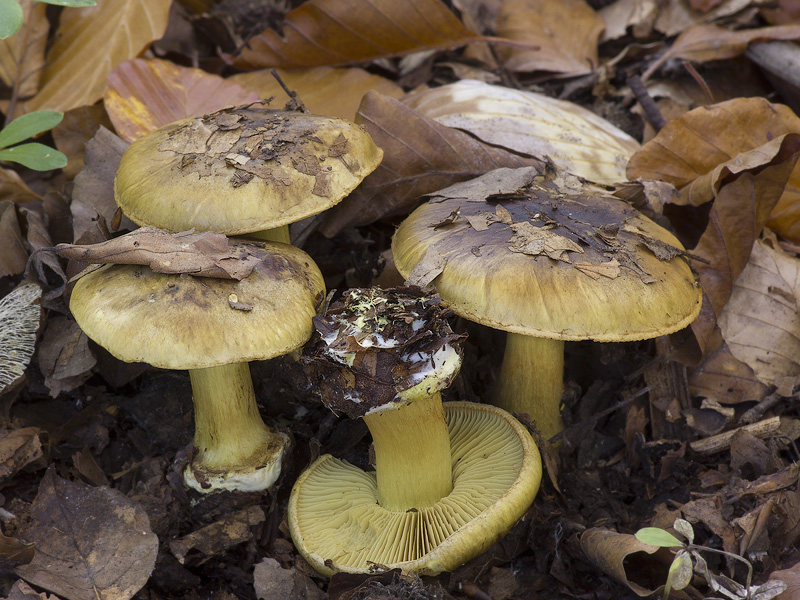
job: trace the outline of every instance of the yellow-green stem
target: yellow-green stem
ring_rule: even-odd
[[[449,435],[439,391],[432,394],[412,388],[416,393],[401,398],[409,401],[397,408],[384,410],[366,415],[364,419],[372,434],[375,452],[379,504],[389,510],[403,512],[413,508],[423,508],[433,505],[452,491],[452,471]]]
[[[560,413],[560,407],[563,388],[564,364],[564,341],[508,333],[501,371],[495,387],[493,404],[510,412],[519,414],[526,413],[547,440],[565,428]]]
[[[248,233],[245,237],[249,237],[264,241],[271,241],[291,244],[290,234],[288,225],[284,225],[276,228]]]
[[[253,463],[262,457],[265,445],[269,443],[273,435],[262,420],[257,406],[248,363],[245,362],[189,371],[193,392],[195,412],[195,426],[194,443],[197,453],[192,465],[211,471],[222,471],[261,466]]]

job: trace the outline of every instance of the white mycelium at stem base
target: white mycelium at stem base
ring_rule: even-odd
[[[267,489],[279,477],[281,466],[280,453],[289,441],[285,435],[271,432],[262,420],[257,406],[248,363],[235,363],[214,367],[190,370],[195,412],[195,432],[193,441],[197,454],[185,473],[185,482],[198,491],[205,491],[209,486],[215,489],[235,489],[241,491],[253,491]]]

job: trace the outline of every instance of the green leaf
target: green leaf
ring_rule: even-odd
[[[39,143],[28,143],[0,150],[0,161],[6,161],[15,162],[31,169],[42,171],[50,170],[64,167],[67,163],[67,159],[64,154],[54,149]]]
[[[5,39],[16,33],[22,26],[24,18],[23,10],[17,0],[0,0],[0,39]]]
[[[55,111],[38,111],[23,115],[15,119],[0,131],[0,148],[4,148],[25,140],[35,135],[51,129],[63,120],[63,113]]]
[[[96,6],[96,0],[35,0],[37,1],[53,5],[68,7],[76,7],[78,8],[83,7]]]
[[[636,539],[646,544],[659,547],[678,547],[683,546],[683,543],[673,535],[663,529],[651,527],[648,527],[638,530],[635,535]]]

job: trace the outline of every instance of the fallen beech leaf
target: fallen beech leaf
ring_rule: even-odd
[[[18,275],[24,271],[28,258],[28,252],[25,246],[18,218],[15,204],[8,200],[0,200],[0,277],[5,277],[11,275]]]
[[[16,568],[17,574],[32,584],[42,587],[70,600],[128,600],[146,583],[152,572],[158,550],[158,538],[151,532],[147,513],[120,492],[109,488],[94,488],[82,483],[68,481],[56,476],[54,468],[49,468],[42,480],[37,497],[32,504],[32,521],[23,532],[23,538],[36,544],[34,558],[30,563]]]
[[[42,449],[38,434],[40,430],[34,426],[0,433],[0,482],[3,482],[19,471],[28,464],[42,457]]]
[[[163,35],[166,29],[170,4],[161,0],[119,0],[115,2],[100,2],[95,6],[63,11],[53,45],[49,49],[42,77],[42,86],[37,95],[24,104],[24,112],[46,109],[65,111],[82,106],[93,104],[104,95],[108,73],[117,64],[136,57],[146,46]]]
[[[755,242],[747,265],[736,280],[730,297],[719,317],[719,326],[732,354],[738,359],[750,366],[760,381],[768,385],[777,384],[781,378],[800,374],[800,312],[797,307],[800,294],[800,259],[783,252],[773,235]]]
[[[625,168],[632,154],[640,148],[638,142],[608,122],[585,108],[569,102],[538,94],[472,80],[463,80],[459,82],[407,95],[403,102],[422,116],[433,119],[440,124],[466,131],[487,143],[519,153],[552,160],[560,168],[597,183],[614,183],[626,180]]]
[[[398,99],[404,93],[401,87],[387,79],[358,68],[334,68],[325,66],[291,71],[277,70],[278,74],[289,89],[296,92],[310,113],[353,120],[362,98],[366,92],[373,90]],[[290,98],[268,70],[260,70],[251,72],[235,74],[227,79],[255,92],[262,98],[275,97],[271,104],[276,107],[282,107]]]
[[[727,345],[723,345],[717,349],[707,354],[701,365],[692,371],[689,381],[689,390],[692,395],[712,399],[723,404],[735,404],[743,402],[760,401],[767,395],[769,388],[758,380],[750,367],[734,357]]]
[[[34,553],[34,544],[26,543],[14,537],[10,537],[0,533],[0,560],[6,568],[22,563],[28,563],[33,559]]]
[[[18,33],[0,41],[0,80],[9,88],[13,88],[15,80],[19,81],[18,95],[22,98],[26,98],[34,95],[38,90],[41,72],[44,65],[44,58],[49,28],[49,24],[45,12],[46,4],[30,0],[22,0],[20,4],[24,14],[24,22]]]
[[[263,523],[266,519],[263,509],[258,506],[251,506],[226,516],[211,524],[201,528],[181,538],[169,541],[169,549],[182,565],[191,560],[191,555],[199,553],[203,561],[210,557],[217,555],[236,545],[252,539],[253,535],[252,527]]]
[[[38,302],[41,295],[41,288],[35,283],[23,283],[8,294],[0,299],[0,393],[22,376],[33,354],[35,347],[36,335],[40,324],[41,314],[41,307]]]
[[[580,545],[589,560],[602,571],[628,587],[641,598],[659,592],[667,577],[669,565],[648,556],[656,552],[658,548],[641,542],[632,535],[601,528],[592,528],[583,532],[580,538]]]
[[[544,166],[540,160],[482,143],[468,134],[439,124],[418,114],[395,99],[371,90],[365,95],[355,121],[363,125],[377,145],[384,150],[384,160],[353,193],[325,214],[321,230],[323,234],[330,237],[347,227],[370,223],[386,215],[407,213],[415,206],[420,196],[502,167]]]
[[[108,230],[118,208],[114,200],[113,180],[127,144],[112,132],[101,126],[95,135],[86,145],[84,166],[75,178],[71,206],[73,221],[74,240],[81,240],[86,233],[96,238],[99,227]],[[119,229],[131,230],[137,227],[124,216]],[[102,225],[97,222],[102,220]],[[106,238],[107,234],[100,237]]]
[[[711,208],[707,227],[692,252],[708,260],[708,264],[694,263],[704,295],[701,313],[691,326],[701,352],[705,353],[708,342],[716,326],[717,318],[730,296],[734,283],[747,264],[752,247],[784,189],[787,181],[800,157],[800,135],[790,133],[784,137],[781,151],[769,165],[739,174],[721,187]]]
[[[103,106],[99,105],[95,105],[77,108],[66,112],[62,121],[52,131],[53,138],[57,149],[66,155],[68,159],[67,166],[61,170],[67,179],[74,179],[83,167],[87,144],[97,133],[101,126],[111,130],[113,126]]]
[[[4,169],[0,168],[0,198],[16,203],[20,203],[34,201],[41,198],[29,188],[15,171],[8,169]]]
[[[88,338],[72,319],[62,316],[48,317],[47,325],[39,345],[38,360],[40,369],[45,378],[45,385],[48,389],[51,397],[57,397],[61,392],[70,391],[82,385],[92,374],[92,369],[97,362],[88,345]]]
[[[775,600],[796,600],[800,599],[800,562],[786,569],[773,571],[769,576],[769,581],[777,580],[785,583],[788,587],[785,591],[775,598]]]
[[[701,62],[734,58],[743,53],[751,43],[779,40],[793,41],[800,39],[800,25],[787,25],[730,31],[714,25],[698,25],[688,29],[679,35],[669,50],[644,73],[641,79],[645,80],[663,64],[667,61],[676,58]]]
[[[264,257],[263,247],[255,243],[238,242],[232,243],[225,235],[209,231],[196,233],[192,231],[172,234],[156,228],[145,226],[119,237],[101,243],[88,245],[58,244],[54,249],[60,256],[73,260],[98,264],[133,264],[149,266],[154,272],[172,274],[190,273],[195,276],[240,280],[248,276]]]
[[[546,71],[567,74],[572,76],[590,73],[598,66],[598,41],[605,26],[604,22],[584,0],[503,0],[497,18],[496,32],[498,36],[539,47],[534,50],[498,46],[497,51],[505,69],[518,72]]]
[[[455,48],[482,39],[480,35],[466,28],[440,0],[408,0],[402,3],[391,0],[309,0],[288,13],[282,25],[283,37],[270,28],[251,39],[241,53],[237,66],[250,69],[269,67],[296,68],[319,66],[339,66],[426,50],[442,50]]]
[[[247,104],[259,100],[258,93],[246,89],[239,84],[208,73],[200,69],[181,67],[172,62],[158,59],[133,59],[117,65],[108,75],[108,87],[104,96],[104,105],[118,135],[128,143],[160,127],[185,118],[212,112],[226,107]]]
[[[271,600],[280,598],[304,600],[321,600],[328,596],[317,587],[312,579],[294,567],[285,570],[276,559],[266,557],[255,565],[253,576],[256,598],[264,600]]]

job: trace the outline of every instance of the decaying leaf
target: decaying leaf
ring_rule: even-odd
[[[0,483],[5,481],[28,464],[42,457],[42,449],[39,437],[40,430],[33,427],[28,427],[10,431],[0,431]]]
[[[97,361],[89,348],[87,336],[72,319],[59,315],[48,318],[47,325],[41,340],[38,353],[39,367],[45,378],[45,385],[49,390],[51,397],[57,397],[61,392],[70,391],[83,384],[92,375],[91,371]]]
[[[36,544],[33,560],[29,564],[16,567],[17,574],[32,584],[42,587],[70,600],[128,600],[146,583],[153,569],[158,549],[158,538],[151,532],[147,513],[120,492],[109,488],[94,488],[88,485],[61,479],[52,468],[44,475],[32,507],[32,520],[23,533],[24,539]]]
[[[368,91],[373,90],[391,97],[398,98],[404,94],[402,88],[390,80],[370,73],[360,68],[335,68],[323,66],[297,70],[276,70],[288,88],[296,93],[311,113],[350,120],[354,119],[362,98]],[[290,98],[269,71],[261,70],[233,75],[227,79],[255,92],[262,98],[274,98],[271,104],[276,107],[282,107]]]
[[[542,161],[483,143],[468,134],[439,124],[418,114],[393,98],[372,91],[365,94],[355,122],[363,125],[377,145],[384,150],[384,160],[349,197],[326,213],[320,231],[327,236],[332,236],[346,227],[367,224],[387,215],[407,213],[415,206],[420,196],[443,188],[455,182],[478,176],[500,167],[542,166]]]
[[[119,64],[109,73],[107,90],[104,96],[104,104],[118,135],[129,143],[145,134],[170,123],[186,118],[216,111],[227,106],[241,105],[259,100],[259,95],[234,82],[206,72],[200,69],[181,67],[172,62],[158,59],[134,59]]]
[[[221,553],[238,544],[245,542],[253,537],[252,527],[264,522],[265,516],[263,509],[258,506],[252,506],[228,515],[222,519],[204,527],[179,539],[170,540],[169,549],[181,564],[191,561],[191,557],[199,555],[204,560],[210,557]]]
[[[654,557],[647,558],[656,552],[658,548],[641,542],[632,535],[601,528],[593,528],[584,531],[580,538],[580,545],[589,560],[602,571],[628,587],[640,597],[650,596],[660,590],[668,574],[668,562],[666,565]],[[638,558],[638,568],[626,569],[626,563],[630,564],[634,557]]]
[[[545,0],[507,0],[501,3],[497,18],[496,32],[499,36],[535,46],[536,50],[502,47],[497,49],[505,68],[519,72],[548,71],[574,76],[592,72],[598,66],[598,40],[604,28],[604,22],[584,0],[564,0],[556,2]]]
[[[547,157],[562,169],[598,183],[613,183],[624,181],[627,161],[640,145],[632,138],[611,124],[590,111],[573,103],[539,94],[471,80],[462,80],[455,83],[410,94],[402,101],[421,115],[444,125],[466,131],[483,141],[510,151],[543,159]]]
[[[53,43],[48,52],[40,90],[32,99],[24,104],[24,111],[29,112],[45,108],[62,111],[93,104],[102,97],[106,87],[106,80],[111,68],[124,61],[134,58],[149,44],[163,35],[166,29],[170,3],[159,0],[121,0],[117,2],[99,2],[96,6],[64,11],[60,17],[58,30]]]
[[[800,259],[783,252],[773,235],[755,242],[747,265],[735,282],[730,297],[719,317],[719,325],[725,340],[734,356],[751,367],[760,381],[769,385],[775,385],[783,378],[800,374],[800,310],[797,305],[800,294]]]
[[[19,274],[24,272],[28,257],[28,253],[22,234],[15,204],[9,200],[0,200],[0,277]]]
[[[620,275],[620,263],[615,259],[613,259],[604,263],[596,264],[585,262],[574,262],[572,266],[594,279],[598,279],[602,277],[613,279]]]
[[[295,69],[316,66],[338,66],[411,53],[416,51],[450,49],[480,40],[481,36],[466,28],[440,0],[411,0],[400,3],[390,0],[360,0],[343,3],[335,0],[309,0],[290,12],[282,25],[283,37],[271,28],[252,38],[241,53],[238,66],[251,68],[276,67]]]
[[[12,587],[8,595],[7,600],[60,600],[57,596],[49,594],[45,592],[38,592],[24,581],[19,579]]]
[[[38,301],[41,296],[41,289],[38,285],[31,283],[24,283],[13,290],[0,300],[0,393],[22,376],[33,354],[35,347],[36,335],[40,324],[41,314],[41,308]]]
[[[421,288],[425,288],[443,271],[447,261],[446,257],[440,254],[434,245],[431,245],[426,251],[422,259],[411,272],[405,282],[406,286],[417,286]]]
[[[232,245],[225,235],[214,232],[187,232],[172,234],[153,227],[141,227],[128,234],[97,244],[88,245],[60,244],[54,248],[61,257],[96,264],[130,264],[147,265],[155,272],[172,274],[189,273],[196,276],[241,280],[248,276],[264,256],[262,246],[240,242]]]
[[[327,596],[314,583],[312,579],[294,567],[287,569],[283,568],[276,559],[267,557],[255,565],[253,576],[256,597],[262,600],[271,600],[279,598],[290,598],[300,600],[321,600]]]
[[[538,227],[526,221],[510,225],[515,234],[509,239],[509,249],[513,252],[518,252],[531,255],[545,255],[552,259],[570,263],[568,252],[583,253],[583,248],[573,241],[561,235],[552,232],[546,227]]]

